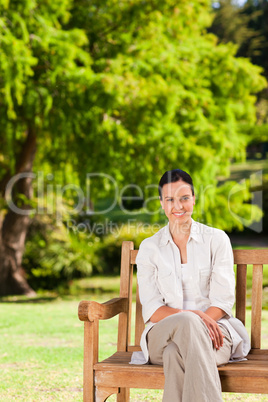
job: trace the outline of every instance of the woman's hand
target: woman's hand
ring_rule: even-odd
[[[200,316],[200,317],[208,328],[210,339],[211,337],[214,346],[217,350],[224,345],[223,344],[223,336],[220,328],[216,321],[206,313],[199,310],[193,310],[194,313]]]

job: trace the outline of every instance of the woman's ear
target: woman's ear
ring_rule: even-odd
[[[162,209],[164,209],[163,202],[162,198],[159,196],[159,199]]]

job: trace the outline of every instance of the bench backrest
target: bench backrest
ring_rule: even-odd
[[[268,249],[255,249],[253,250],[234,250],[234,262],[237,266],[236,273],[236,311],[235,316],[245,324],[246,318],[246,309],[247,301],[246,292],[248,265],[253,266],[252,273],[251,319],[251,349],[261,349],[261,327],[262,305],[263,271],[263,265],[268,263]],[[144,328],[141,304],[139,298],[138,284],[133,284],[133,267],[134,267],[138,250],[134,250],[134,243],[130,241],[124,241],[122,245],[121,264],[120,291],[120,296],[128,299],[128,312],[120,314],[119,320],[118,337],[118,350],[123,351],[127,350],[129,351],[140,350],[140,338]],[[131,337],[132,293],[136,287],[136,304],[135,327],[135,331],[134,346],[131,341]]]

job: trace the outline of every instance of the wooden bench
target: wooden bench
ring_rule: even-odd
[[[135,344],[131,346],[131,326],[133,275],[133,268],[138,250],[134,250],[133,242],[125,241],[122,246],[121,263],[120,296],[102,304],[92,301],[80,301],[78,314],[80,320],[84,321],[84,371],[83,392],[84,402],[103,402],[112,394],[117,394],[117,401],[129,401],[129,388],[164,389],[164,375],[162,366],[152,365],[129,365],[132,352],[140,349],[139,343],[144,326],[138,292],[138,287],[136,294]],[[236,293],[236,315],[245,325],[246,313],[246,296],[247,264],[253,264],[252,294],[251,305],[251,350],[246,361],[227,364],[218,368],[222,385],[222,392],[252,393],[268,394],[268,349],[261,349],[262,284],[263,278],[263,264],[268,264],[268,249],[260,250],[234,250],[234,259],[237,266]],[[117,352],[103,361],[98,362],[98,332],[99,320],[109,319],[119,313]]]

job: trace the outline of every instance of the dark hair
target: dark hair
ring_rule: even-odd
[[[179,181],[183,181],[187,183],[191,186],[192,191],[192,195],[194,195],[194,188],[191,176],[186,172],[180,169],[172,169],[174,170],[167,171],[164,173],[159,182],[159,187],[158,187],[160,199],[162,199],[162,189],[165,184],[171,183]]]

